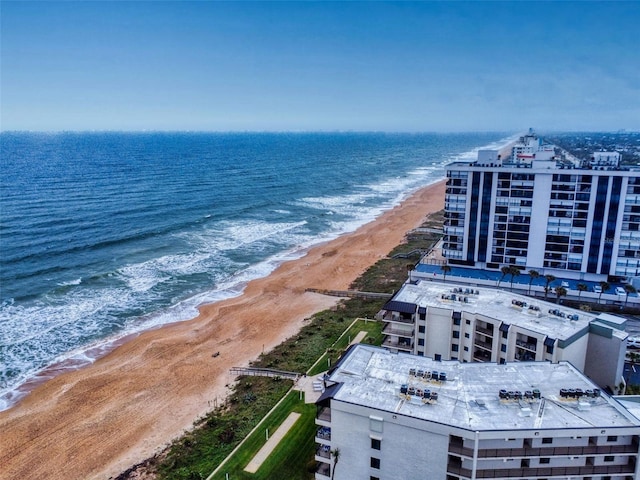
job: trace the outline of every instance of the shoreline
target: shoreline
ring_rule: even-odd
[[[427,214],[442,209],[445,182],[442,180],[415,191],[399,204],[355,231],[311,248],[302,257],[282,263],[266,277],[250,281],[241,295],[200,307],[196,318],[141,332],[86,367],[63,373],[38,385],[15,405],[0,413],[0,422],[3,432],[0,451],[1,478],[39,477],[54,478],[108,478],[151,456],[191,426],[194,420],[210,410],[212,401],[226,397],[227,385],[232,379],[228,372],[232,366],[245,366],[262,352],[269,350],[299,330],[306,317],[334,305],[340,300],[306,292],[304,288],[346,289],[353,280],[403,240],[406,232],[420,224]],[[220,357],[211,356],[219,350]]]

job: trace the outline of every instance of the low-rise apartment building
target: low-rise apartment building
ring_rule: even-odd
[[[465,287],[434,281],[419,280],[404,285],[378,314],[377,318],[384,322],[383,332],[385,336],[383,346],[393,352],[405,352],[440,360],[458,360],[462,362],[480,362],[505,363],[529,361],[569,362],[603,388],[608,388],[613,392],[620,391],[628,335],[625,331],[626,322],[624,318],[604,313],[590,313],[498,289]]]
[[[629,480],[639,477],[640,421],[612,397],[601,390],[568,362],[526,362],[501,365],[493,363],[464,363],[457,361],[441,361],[357,344],[349,350],[326,378],[328,388],[318,402],[316,441],[318,445],[316,480],[352,480],[431,479],[466,480],[487,478],[500,479],[536,479]]]

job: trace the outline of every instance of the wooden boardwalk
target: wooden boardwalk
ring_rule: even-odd
[[[264,376],[276,378],[283,378],[288,379],[297,380],[302,374],[294,372],[282,371],[278,370],[261,368],[241,367],[234,367],[230,369],[230,373],[235,375],[252,376]]]

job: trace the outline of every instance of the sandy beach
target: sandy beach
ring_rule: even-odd
[[[210,410],[215,400],[221,401],[227,393],[227,384],[234,379],[227,373],[231,367],[245,365],[299,330],[305,318],[336,303],[338,299],[305,292],[305,288],[344,289],[367,268],[401,242],[406,232],[420,224],[426,215],[443,207],[444,181],[418,191],[400,205],[354,232],[312,249],[303,258],[285,263],[267,277],[250,282],[241,296],[202,307],[197,318],[143,333],[120,346],[88,367],[62,374],[38,386],[18,404],[0,414],[0,479],[46,478],[51,479],[106,479],[151,456],[193,424],[194,420]]]

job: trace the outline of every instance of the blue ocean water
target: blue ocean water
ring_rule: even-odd
[[[505,143],[504,133],[460,134],[302,133],[263,134],[155,133],[4,133],[0,134],[1,197],[0,210],[0,409],[6,408],[19,398],[18,388],[45,367],[62,361],[89,362],[102,345],[128,334],[170,322],[193,318],[198,305],[238,295],[249,280],[269,274],[283,260],[300,257],[311,246],[355,229],[398,203],[415,189],[444,178],[443,166],[451,160],[475,156],[476,148]]]

